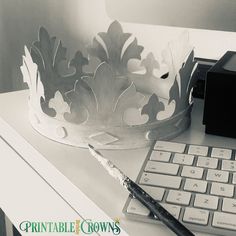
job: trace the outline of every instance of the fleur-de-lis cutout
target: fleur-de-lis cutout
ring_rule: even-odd
[[[92,46],[89,49],[89,53],[94,56],[100,59],[101,62],[107,62],[117,74],[127,74],[127,64],[130,59],[141,59],[141,55],[140,55],[143,50],[142,46],[138,45],[136,37],[125,49],[124,46],[126,42],[130,37],[132,35],[129,33],[123,33],[123,29],[118,21],[114,21],[108,29],[107,33],[103,32],[97,34],[104,43],[105,49],[98,39],[94,38]]]
[[[153,75],[153,71],[154,69],[158,69],[160,68],[160,64],[158,62],[155,58],[153,54],[154,53],[149,53],[145,59],[143,61],[142,59],[141,66],[144,66],[146,69],[146,75],[149,76]]]
[[[77,51],[73,59],[70,61],[69,66],[71,66],[75,68],[76,70],[76,72],[74,76],[78,76],[79,79],[79,76],[83,75],[83,66],[88,65],[89,62],[87,58],[83,56],[82,52],[78,51]]]
[[[54,98],[50,99],[49,102],[49,108],[50,108],[54,109],[56,113],[56,117],[55,118],[60,120],[64,120],[64,114],[70,111],[70,109],[69,105],[65,102],[63,97],[61,93],[59,92],[61,91],[57,91],[55,94]]]
[[[151,123],[156,121],[157,119],[157,115],[159,112],[164,110],[165,108],[163,103],[159,101],[159,100],[156,94],[153,94],[149,99],[148,103],[142,108],[141,114],[145,114],[148,115],[149,119],[148,119],[147,123]]]

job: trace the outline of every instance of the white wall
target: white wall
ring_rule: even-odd
[[[0,0],[0,92],[10,90],[11,88],[16,89],[21,87],[21,74],[19,68],[21,64],[21,57],[23,53],[24,44],[29,46],[33,40],[36,40],[38,28],[42,25],[46,27],[51,35],[55,35],[62,40],[64,44],[68,49],[68,54],[72,57],[76,50],[87,45],[91,42],[92,38],[97,32],[106,30],[111,21],[107,15],[104,0]],[[226,50],[230,49],[236,51],[236,33],[232,33],[211,31],[190,30],[190,38],[192,43],[195,47],[197,56],[216,59],[223,55]],[[131,32],[138,37],[138,42],[146,48],[144,55],[149,51],[153,51],[156,55],[165,47],[168,41],[178,37],[182,29],[164,27],[124,23],[124,29]]]
[[[236,1],[230,0],[174,0],[147,0],[143,1],[131,0],[105,0],[109,16],[112,18],[116,18],[128,22],[144,23],[158,25],[175,26],[180,27],[197,28],[219,30],[236,31],[236,18],[235,14],[236,10]]]
[[[190,29],[184,28],[170,27],[147,25],[125,23],[124,25],[127,30],[131,30],[137,37],[140,43],[145,46],[146,50],[152,51],[156,53],[165,47],[169,41],[177,38],[183,31],[188,30],[191,44],[195,47],[195,56],[204,58],[213,59],[218,59],[228,50],[236,51],[236,33],[219,31],[205,30]]]
[[[49,32],[51,36],[56,36],[63,41],[64,45],[68,47],[68,53],[72,57],[76,50],[87,44],[92,34],[89,32],[97,32],[97,27],[102,24],[105,30],[106,26],[102,19],[105,19],[104,5],[100,11],[101,5],[99,4],[99,0],[0,0],[0,92],[21,88],[22,81],[20,69],[24,45],[30,46],[33,41],[37,39],[37,33],[40,26],[44,26]],[[96,25],[92,23],[96,21]]]
[[[149,23],[149,26],[145,25],[141,26],[137,25],[136,29],[138,36],[144,39],[148,42],[147,45],[151,45],[150,47],[159,49],[157,45],[161,45],[177,36],[183,29],[171,27],[162,27],[156,25],[162,25],[188,27],[193,28],[188,30],[190,33],[190,39],[195,48],[197,56],[214,59],[218,59],[228,50],[236,50],[236,0],[189,0],[147,0],[143,1],[129,0],[105,0],[108,14],[111,18],[116,18],[128,22]],[[196,30],[196,28],[210,29],[212,30]],[[233,32],[221,32],[226,29]],[[220,31],[213,31],[212,29]]]

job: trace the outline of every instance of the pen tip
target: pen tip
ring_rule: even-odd
[[[90,151],[93,156],[97,155],[102,156],[102,155],[99,151],[95,149],[95,147],[90,144],[88,144],[89,151]]]
[[[94,147],[90,144],[88,144],[88,146],[89,148],[94,150]]]

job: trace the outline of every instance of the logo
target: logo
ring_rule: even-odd
[[[117,219],[114,221],[106,221],[108,222],[100,221],[94,221],[90,219],[85,219],[87,220],[78,220],[70,222],[40,222],[28,221],[24,221],[20,223],[19,228],[22,232],[29,233],[38,233],[36,234],[43,233],[73,233],[77,235],[81,234],[90,235],[93,233],[106,232],[110,233],[114,235],[119,235],[121,231],[119,219]]]

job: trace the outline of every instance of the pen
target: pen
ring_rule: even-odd
[[[93,146],[89,144],[89,148],[90,152],[102,165],[109,173],[112,176],[118,180],[119,180],[120,184],[126,188],[131,194],[152,212],[155,218],[160,220],[161,221],[171,230],[177,235],[180,236],[194,236],[194,234],[190,231],[180,222],[173,216],[147,193],[139,186],[128,177],[118,168],[109,160],[104,157],[103,156],[99,151],[95,150]]]

